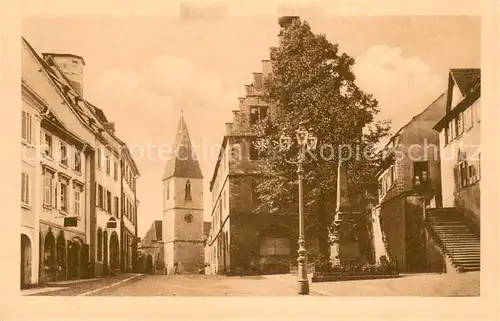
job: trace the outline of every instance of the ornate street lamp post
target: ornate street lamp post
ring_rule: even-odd
[[[298,251],[298,278],[299,294],[309,294],[309,286],[306,268],[307,254],[305,245],[304,228],[304,217],[303,182],[303,165],[305,161],[306,150],[313,151],[316,149],[317,139],[311,132],[305,129],[304,123],[300,123],[299,128],[296,132],[296,136],[297,142],[300,148],[297,160],[295,161],[285,160],[289,163],[297,164],[297,168],[299,191],[299,226]],[[286,134],[282,134],[280,138],[280,149],[287,152],[290,148],[292,143],[292,138]]]

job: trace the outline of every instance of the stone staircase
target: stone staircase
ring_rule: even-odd
[[[455,270],[459,272],[480,271],[480,237],[478,233],[472,229],[467,220],[454,208],[434,208],[432,209],[426,209],[426,220],[428,224],[430,232],[440,248]]]

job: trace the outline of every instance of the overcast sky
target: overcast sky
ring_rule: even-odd
[[[269,47],[277,43],[278,26],[276,17],[269,16],[186,21],[179,18],[147,18],[73,17],[49,19],[45,17],[24,19],[22,34],[33,46],[38,53],[47,52],[71,53],[81,55],[86,63],[84,73],[84,95],[86,99],[103,109],[110,120],[116,122],[117,135],[132,147],[141,175],[138,183],[139,213],[139,233],[142,237],[153,221],[162,217],[162,177],[165,161],[158,152],[159,145],[171,146],[182,108],[194,144],[199,146],[197,150],[205,180],[205,219],[210,220],[211,202],[208,185],[225,128],[224,123],[231,120],[231,111],[238,106],[237,97],[244,95],[244,84],[252,82],[252,72],[260,71],[260,60],[268,59]],[[314,32],[325,34],[330,41],[339,43],[339,50],[356,58],[355,72],[358,85],[379,100],[382,118],[391,118],[394,133],[446,89],[447,69],[480,67],[480,22],[479,18],[443,16],[317,17],[313,14],[303,16],[310,24]],[[133,146],[142,146],[143,155]]]

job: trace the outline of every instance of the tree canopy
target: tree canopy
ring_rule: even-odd
[[[374,175],[378,164],[373,158],[365,157],[363,153],[369,155],[377,143],[389,133],[389,121],[375,121],[375,117],[379,110],[378,102],[373,96],[362,91],[355,83],[355,76],[351,70],[356,61],[346,53],[339,53],[338,44],[333,44],[326,39],[325,35],[313,33],[308,23],[299,18],[279,20],[282,27],[280,45],[270,49],[270,56],[272,67],[272,74],[265,80],[263,94],[271,107],[267,118],[253,127],[262,145],[266,147],[261,156],[261,168],[265,178],[259,184],[257,188],[261,202],[260,210],[273,213],[288,208],[290,204],[295,204],[298,196],[296,165],[287,163],[285,159],[290,159],[298,150],[296,146],[286,153],[268,147],[275,145],[284,129],[296,143],[294,132],[304,120],[318,139],[317,151],[307,156],[312,162],[304,167],[304,191],[305,203],[309,209],[316,212],[323,217],[332,212],[335,199],[338,151],[339,145],[350,145],[353,151],[358,149],[361,154],[357,157],[348,161],[349,184],[352,191],[375,193],[377,186]]]

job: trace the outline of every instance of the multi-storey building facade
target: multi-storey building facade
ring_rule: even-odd
[[[374,217],[377,222],[376,226],[380,225],[386,239],[387,252],[398,268],[402,270],[419,270],[427,268],[425,240],[422,211],[416,211],[412,208],[413,196],[423,196],[425,200],[424,207],[441,207],[441,177],[439,159],[439,135],[432,129],[436,122],[445,115],[446,94],[442,94],[431,104],[419,114],[413,117],[411,121],[398,130],[381,152],[382,163],[377,175],[379,184],[378,197],[378,203],[374,210]],[[376,258],[385,250],[376,246]]]
[[[22,42],[22,76],[23,112],[23,134],[26,154],[34,157],[34,161],[22,162],[33,166],[23,167],[22,184],[23,215],[32,220],[26,225],[39,226],[39,235],[37,248],[31,252],[38,255],[38,273],[32,273],[31,284],[102,275],[104,263],[110,262],[113,268],[119,268],[119,235],[112,223],[119,220],[119,207],[121,195],[121,176],[118,168],[113,168],[113,162],[121,163],[123,144],[114,134],[113,124],[107,121],[102,110],[92,105],[83,98],[83,68],[85,64],[83,58],[72,54],[44,54],[41,58],[23,37]],[[30,197],[24,194],[32,192],[32,182],[39,182]],[[111,248],[107,261],[99,255],[106,252]],[[109,242],[102,242],[108,231],[111,235]],[[28,140],[34,141],[35,153]],[[30,137],[26,128],[30,127],[33,132]],[[39,118],[32,114],[39,109]],[[32,215],[24,215],[25,210]],[[31,202],[35,208],[25,202]]]
[[[121,233],[122,245],[121,249],[122,253],[122,272],[130,272],[135,271],[135,263],[137,259],[137,210],[139,203],[136,193],[137,189],[137,179],[139,176],[138,168],[133,160],[129,150],[125,145],[122,149],[122,155],[121,166],[122,170],[121,181],[122,190],[121,195],[122,202],[121,221]]]
[[[479,228],[480,222],[480,206],[481,150],[480,146],[481,122],[480,77],[480,69],[451,69],[449,73],[448,99],[446,103],[446,113],[437,123],[435,128],[439,133],[440,141],[443,207],[456,207],[474,224]]]
[[[206,253],[210,256],[207,261],[210,265],[206,272],[217,274],[266,273],[289,272],[292,266],[296,266],[298,231],[297,207],[293,207],[280,213],[255,213],[260,203],[256,188],[262,176],[258,151],[254,143],[257,138],[251,127],[269,115],[271,106],[262,98],[263,83],[272,71],[270,60],[262,60],[262,72],[253,74],[253,83],[245,86],[246,96],[239,99],[239,109],[233,112],[233,123],[226,123],[226,132],[210,184],[212,198],[211,229],[207,243]],[[307,248],[311,258],[319,253],[318,229],[320,225],[310,211],[306,211],[305,216]]]

